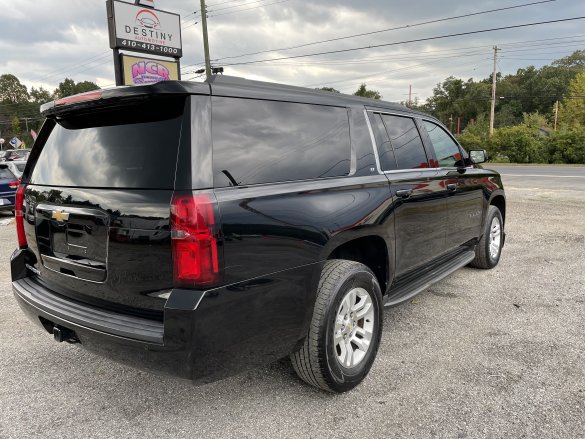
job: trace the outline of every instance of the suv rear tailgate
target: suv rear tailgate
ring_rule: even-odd
[[[59,115],[45,124],[39,152],[33,155],[34,165],[26,180],[24,221],[27,241],[37,260],[34,266],[38,282],[56,293],[100,307],[162,319],[165,293],[173,287],[172,262],[169,217],[169,207],[174,188],[176,167],[184,118],[185,96],[175,96],[136,102],[130,105],[93,109],[90,113],[76,112]]]

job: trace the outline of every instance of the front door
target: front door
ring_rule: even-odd
[[[483,189],[481,178],[473,168],[466,168],[463,159],[463,151],[449,133],[439,125],[433,122],[424,120],[423,124],[428,134],[428,141],[432,146],[447,195],[447,221],[446,250],[451,250],[472,240],[480,235],[481,229],[483,202]]]

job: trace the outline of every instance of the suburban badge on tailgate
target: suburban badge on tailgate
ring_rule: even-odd
[[[68,221],[69,217],[70,214],[61,210],[53,210],[51,218],[57,220],[57,222],[63,222]]]

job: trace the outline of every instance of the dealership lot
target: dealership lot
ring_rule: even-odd
[[[585,204],[585,168],[493,166],[502,173],[508,196],[507,240],[499,266],[490,271],[463,268],[401,307],[385,310],[384,335],[377,359],[366,381],[350,393],[333,396],[306,386],[296,377],[288,361],[284,361],[200,388],[173,378],[156,376],[111,362],[72,345],[58,344],[26,319],[12,298],[8,259],[17,242],[9,214],[0,214],[0,438],[40,435],[62,437],[369,437],[500,437],[569,438],[585,436]]]

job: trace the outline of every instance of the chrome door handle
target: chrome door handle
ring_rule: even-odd
[[[407,198],[411,196],[412,192],[412,190],[408,189],[410,190],[400,190],[396,191],[396,196],[403,198]]]

